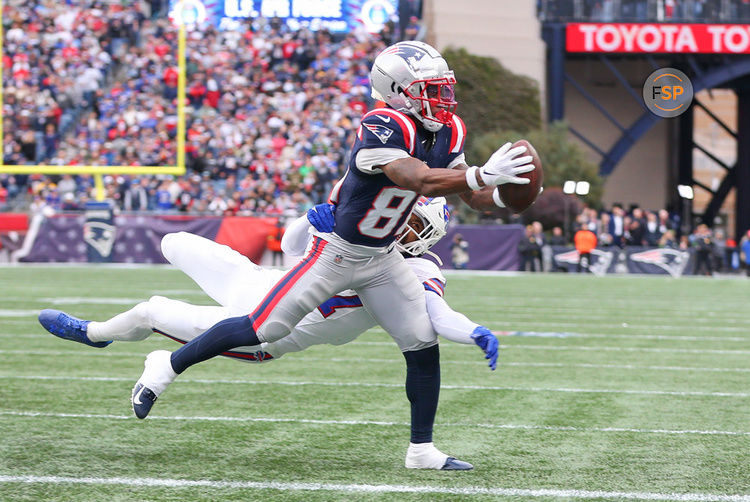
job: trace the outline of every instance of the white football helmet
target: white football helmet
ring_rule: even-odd
[[[454,92],[455,78],[447,63],[438,51],[428,44],[417,41],[403,41],[395,44],[383,50],[375,59],[370,74],[373,98],[384,102],[394,109],[410,115],[419,120],[425,129],[432,132],[438,131],[445,125],[450,124],[457,104]]]
[[[447,232],[446,228],[450,217],[445,197],[427,198],[421,196],[411,212],[420,218],[424,228],[419,232],[409,224],[409,220],[405,223],[404,231],[396,240],[396,248],[401,252],[415,257],[425,254],[429,254],[437,258],[435,254],[429,251]],[[410,242],[403,242],[409,233],[409,229],[418,238]]]

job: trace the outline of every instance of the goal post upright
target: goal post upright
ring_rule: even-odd
[[[0,0],[0,155],[3,155],[0,159],[0,168],[4,162],[4,96],[3,98],[4,90],[4,33],[3,16],[4,4],[3,0]]]
[[[182,169],[183,174],[185,171],[185,148],[186,132],[185,128],[186,72],[186,28],[184,22],[180,22],[178,36],[178,63],[177,116],[177,143],[176,162],[178,167]]]
[[[175,165],[168,166],[94,165],[6,165],[0,161],[0,174],[41,174],[50,175],[73,174],[89,174],[94,176],[96,200],[104,200],[104,185],[102,179],[104,175],[156,175],[160,174],[179,175],[185,174],[186,170],[185,155],[186,133],[186,28],[185,23],[178,21],[178,55],[177,59],[178,69],[177,96],[176,153]],[[0,0],[0,147],[4,158],[4,70],[2,60],[2,53],[4,53],[4,39],[2,10],[4,2]]]

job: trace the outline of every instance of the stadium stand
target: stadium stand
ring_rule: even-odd
[[[121,209],[226,214],[276,214],[301,211],[324,199],[343,170],[351,126],[371,104],[368,85],[368,63],[385,45],[379,36],[355,33],[335,37],[324,31],[292,30],[279,23],[261,18],[246,22],[239,30],[220,32],[212,28],[190,36],[187,43],[187,175],[179,178],[111,176],[105,178],[106,195]],[[137,6],[123,7],[90,0],[77,10],[36,1],[12,4],[5,65],[16,68],[5,108],[6,136],[3,143],[5,164],[106,165],[174,165],[176,122],[176,31],[167,18],[154,16]],[[7,206],[19,209],[44,202],[57,208],[77,209],[92,197],[93,183],[89,176],[65,177],[66,191],[53,186],[63,180],[47,176],[0,175]],[[98,20],[104,7],[115,20],[107,30]],[[34,27],[19,33],[20,25]],[[30,62],[22,61],[28,51]]]
[[[579,0],[563,2],[555,0],[541,0],[537,3],[541,20],[552,21],[610,22],[614,21],[641,22],[745,22],[750,21],[750,3],[746,0]]]

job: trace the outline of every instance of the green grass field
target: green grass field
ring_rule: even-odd
[[[219,358],[189,369],[162,397],[147,420],[136,420],[130,408],[129,395],[148,351],[178,346],[157,334],[141,343],[116,343],[103,350],[56,339],[37,324],[36,312],[48,306],[100,321],[156,293],[205,305],[210,301],[182,273],[166,268],[14,267],[0,269],[0,501],[142,501],[291,500],[299,501],[510,500],[750,500],[750,281],[737,279],[603,278],[561,275],[490,276],[450,275],[446,297],[453,307],[495,330],[524,332],[525,336],[502,336],[501,365],[490,373],[478,347],[441,342],[443,388],[434,438],[439,449],[475,464],[473,472],[408,471],[402,466],[409,435],[409,409],[403,387],[405,366],[397,348],[382,330],[374,329],[345,347],[322,346],[260,366]]]

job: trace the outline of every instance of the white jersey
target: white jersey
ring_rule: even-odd
[[[334,345],[346,344],[377,324],[373,318],[363,306],[361,301],[353,290],[346,290],[331,298],[307,315],[293,330],[291,334],[275,342],[262,344],[262,350],[273,357],[278,357],[285,353],[303,350],[310,346],[324,343]],[[435,263],[423,258],[407,258],[406,261],[426,290],[443,296],[446,280]]]
[[[166,235],[162,242],[162,252],[170,262],[188,275],[212,298],[221,306],[196,306],[156,296],[145,302],[146,310],[138,318],[138,323],[128,317],[128,324],[136,327],[136,333],[120,339],[142,339],[153,331],[182,343],[190,341],[221,320],[249,313],[259,304],[285,271],[262,268],[228,247],[186,232]],[[327,300],[305,316],[289,335],[277,341],[259,346],[238,347],[222,355],[250,362],[258,362],[279,357],[286,353],[300,351],[310,346],[320,344],[342,345],[352,340],[377,324],[353,290],[342,292]],[[470,335],[477,325],[450,308],[443,298],[446,280],[435,262],[422,258],[405,258],[405,262],[415,274],[424,289],[428,312],[435,334],[459,343],[473,343]],[[304,248],[306,227],[301,224],[299,246]]]

